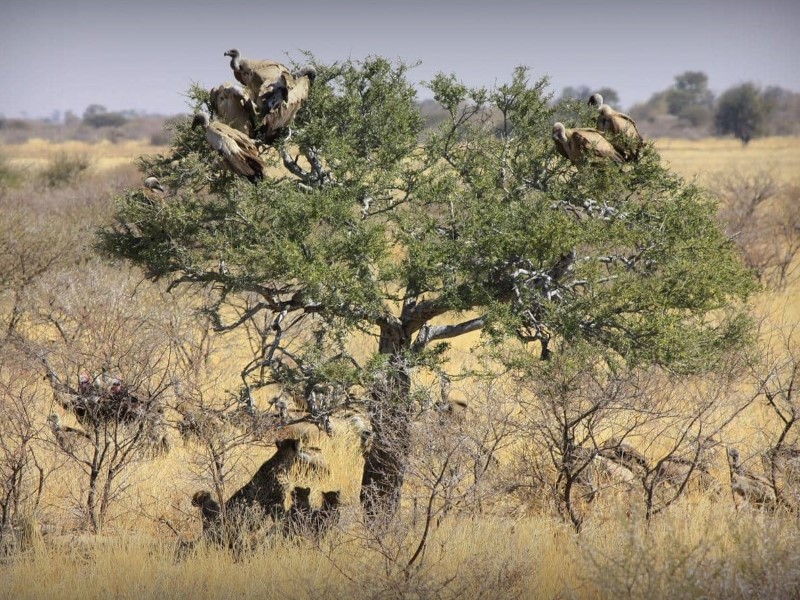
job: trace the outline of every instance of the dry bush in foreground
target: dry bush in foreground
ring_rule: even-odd
[[[774,289],[783,290],[790,283],[796,257],[800,251],[800,187],[798,183],[782,185],[772,171],[760,171],[753,174],[731,173],[718,173],[709,186],[719,199],[721,204],[718,218],[741,252],[745,264],[755,272],[762,283]]]

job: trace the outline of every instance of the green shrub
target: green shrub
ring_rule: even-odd
[[[87,156],[82,154],[72,155],[62,152],[55,157],[51,162],[49,166],[45,167],[40,173],[40,184],[45,188],[50,189],[62,187],[74,183],[78,178],[90,165],[90,160]]]
[[[24,179],[22,171],[12,166],[4,155],[0,155],[0,193],[6,189],[18,187]]]

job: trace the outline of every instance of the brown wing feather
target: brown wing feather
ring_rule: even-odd
[[[580,128],[572,131],[571,139],[573,140],[573,145],[578,148],[581,155],[592,155],[610,159],[616,162],[622,162],[622,157],[617,150],[602,134],[599,130],[592,128]]]
[[[214,121],[208,128],[206,137],[212,147],[219,152],[228,166],[236,173],[246,177],[251,180],[263,179],[265,165],[261,160],[256,146],[247,135],[222,123]]]

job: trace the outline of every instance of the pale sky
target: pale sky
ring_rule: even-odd
[[[79,115],[93,102],[114,110],[130,109],[170,115],[188,111],[184,94],[194,80],[207,87],[234,80],[223,51],[237,46],[246,58],[301,59],[300,49],[309,50],[326,62],[375,54],[422,64],[409,73],[414,82],[428,81],[438,72],[454,73],[469,86],[508,82],[516,65],[528,65],[534,78],[547,74],[556,95],[566,86],[611,87],[619,92],[622,107],[627,108],[672,85],[675,76],[687,70],[704,71],[714,93],[748,80],[762,86],[777,85],[800,93],[800,0],[548,0],[470,0],[459,2],[428,0],[330,0],[234,0],[229,2],[150,0],[5,0],[0,8],[0,115],[40,117],[71,110]],[[420,99],[431,95],[420,86]]]

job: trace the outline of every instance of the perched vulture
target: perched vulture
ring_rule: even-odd
[[[245,74],[242,70],[242,62],[247,63],[246,59],[241,59],[238,49],[230,49],[223,54],[227,56],[231,57],[230,66],[237,81],[246,87],[249,82],[245,77]]]
[[[247,94],[241,87],[229,84],[227,82],[210,90],[210,100],[213,111],[221,122],[250,136],[254,128],[256,114],[254,105]]]
[[[596,108],[599,112],[596,123],[598,130],[608,135],[612,144],[623,156],[627,160],[638,160],[640,150],[644,144],[643,139],[638,130],[635,121],[628,115],[617,111],[608,105],[603,103],[603,96],[596,93],[591,95],[588,104]]]
[[[276,136],[277,131],[290,125],[302,104],[308,97],[316,72],[312,67],[308,67],[288,77],[281,75],[280,81],[262,85],[258,98],[263,126],[263,138],[270,143]]]
[[[575,166],[592,159],[605,159],[619,163],[623,161],[623,157],[603,135],[599,130],[592,128],[584,128],[566,129],[562,123],[556,122],[553,126],[552,137],[557,151],[563,156],[569,159]]]
[[[735,502],[738,508],[737,496],[741,496],[745,501],[757,507],[773,509],[777,507],[777,497],[773,486],[769,479],[749,471],[741,464],[739,452],[736,448],[730,447],[727,450],[730,473],[731,486]]]
[[[153,176],[149,176],[144,180],[143,184],[146,189],[155,191],[159,191],[163,193],[165,191],[157,178]]]
[[[317,73],[313,67],[307,67],[293,74],[285,65],[275,61],[242,59],[237,49],[231,49],[224,54],[231,57],[231,67],[237,80],[246,87],[263,128],[257,133],[268,142],[274,141],[277,130],[289,126],[303,102],[307,99],[311,85]]]
[[[65,451],[69,453],[74,451],[76,442],[81,439],[91,440],[91,436],[86,432],[82,430],[68,426],[62,426],[60,418],[57,414],[53,413],[48,416],[47,421],[54,435],[59,446]]]
[[[237,80],[249,89],[253,98],[257,96],[259,90],[263,84],[278,81],[282,75],[291,76],[291,72],[283,65],[275,61],[267,60],[252,60],[242,58],[238,49],[231,49],[224,53],[225,56],[230,56],[231,60],[230,65]]]
[[[194,116],[192,127],[202,126],[205,131],[205,136],[209,145],[220,154],[226,166],[236,173],[245,177],[253,183],[264,178],[265,165],[259,156],[258,149],[252,140],[245,134],[219,121],[210,122],[208,115],[204,113],[198,113]]]

